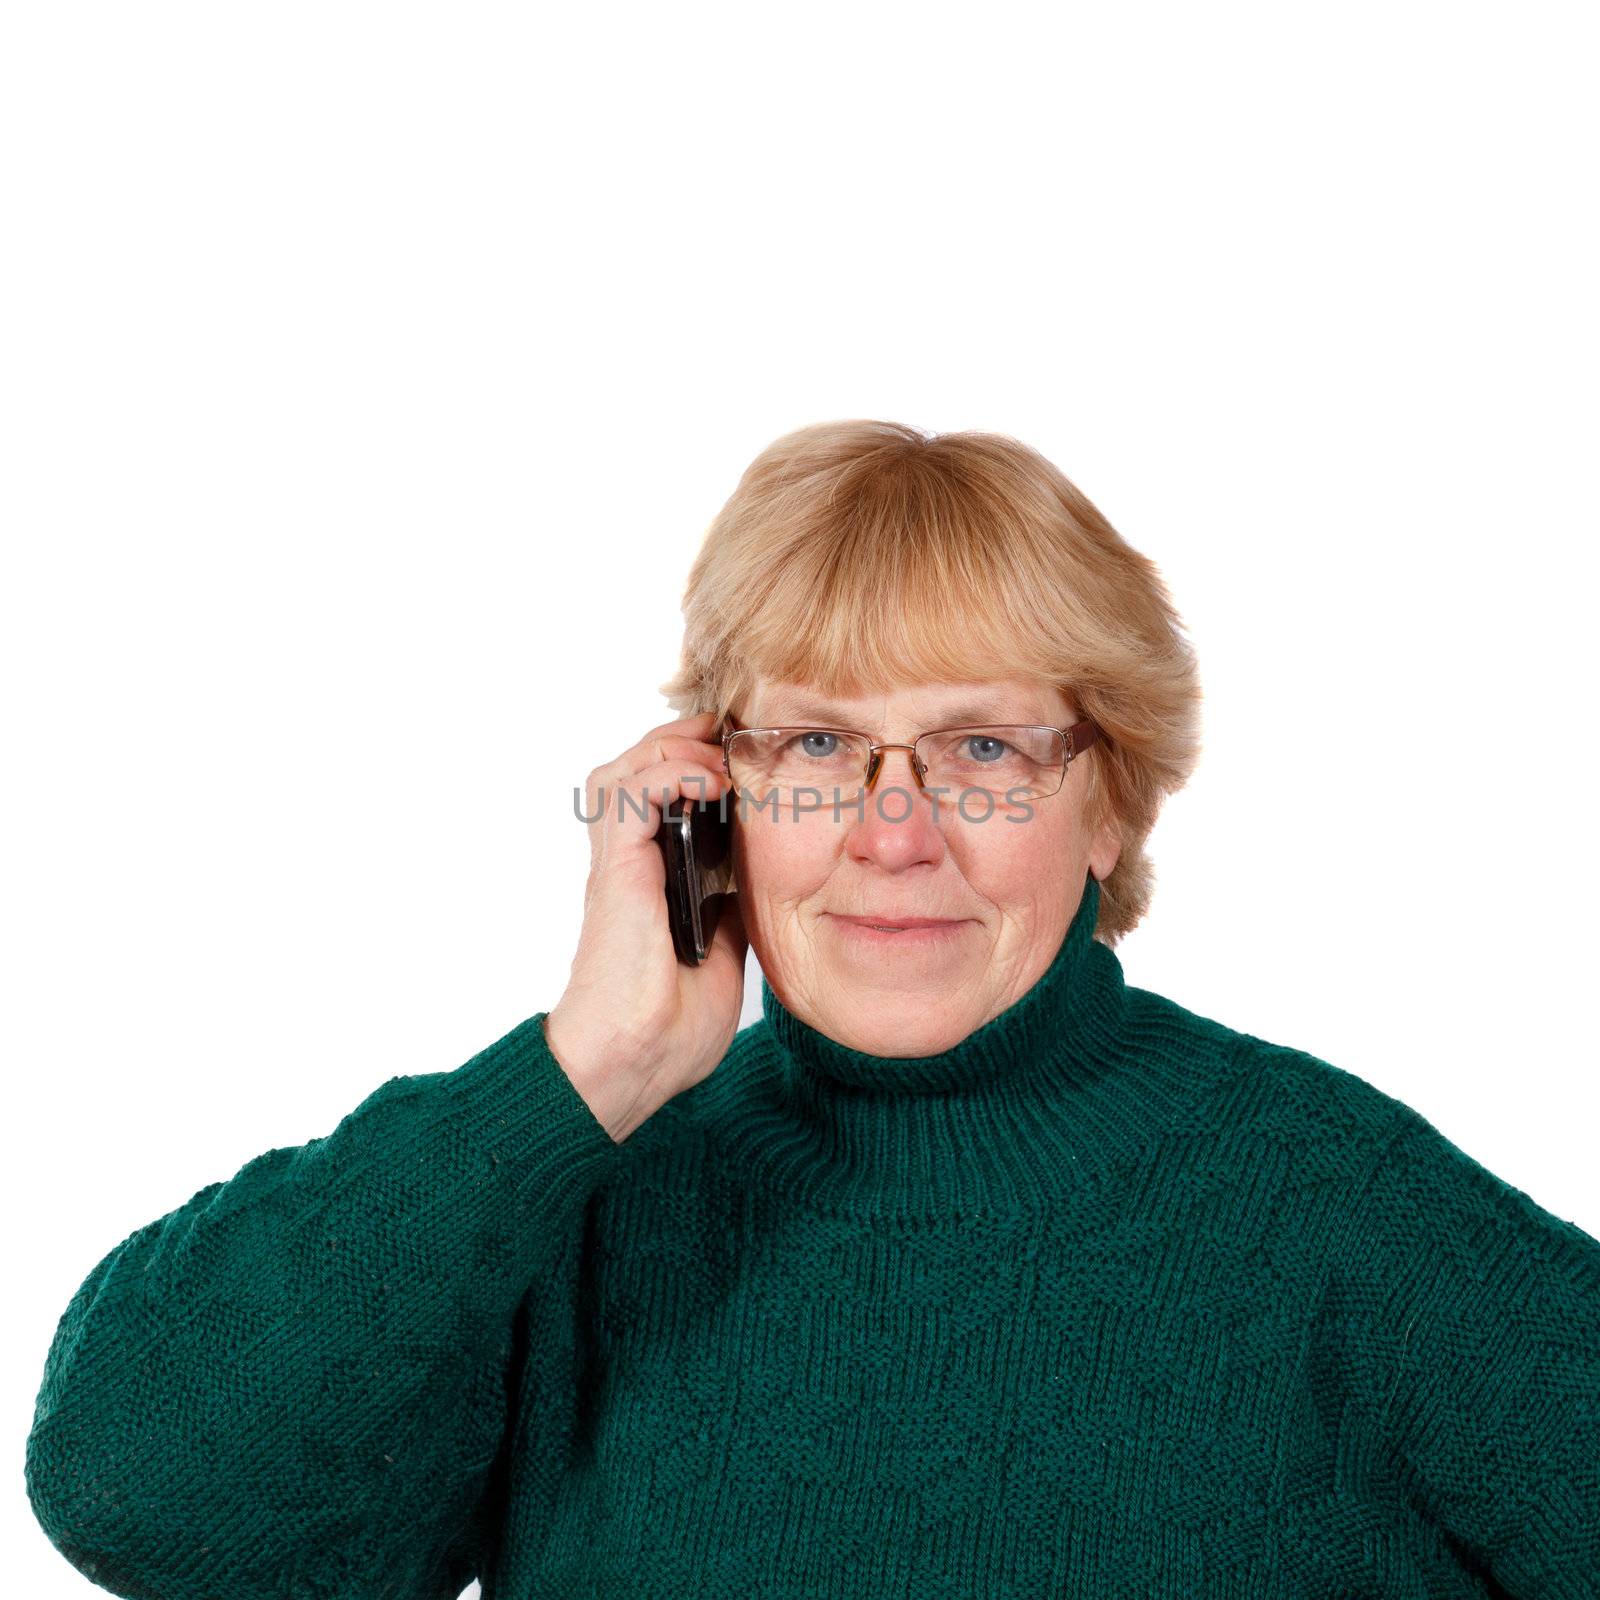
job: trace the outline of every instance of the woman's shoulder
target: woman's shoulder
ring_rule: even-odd
[[[1154,1037],[1177,1036],[1202,1043],[1210,1063],[1205,1091],[1194,1102],[1190,1119],[1192,1131],[1213,1133],[1229,1140],[1285,1147],[1303,1163],[1325,1163],[1334,1175],[1366,1170],[1416,1111],[1350,1067],[1341,1066],[1303,1047],[1264,1037],[1192,1009],[1153,991],[1132,989],[1130,1011],[1138,1032]]]
[[[1378,1086],[1352,1067],[1339,1065],[1305,1048],[1260,1036],[1177,1008],[1221,1042],[1220,1064],[1212,1090],[1197,1104],[1194,1121],[1204,1130],[1235,1143],[1285,1150],[1304,1177],[1339,1182],[1368,1215],[1402,1216],[1414,1224],[1419,1239],[1430,1221],[1460,1227],[1467,1218],[1522,1234],[1563,1255],[1573,1254],[1591,1275],[1600,1263],[1600,1247],[1586,1231],[1556,1216],[1452,1140],[1421,1110]],[[1157,1008],[1175,1005],[1152,995]]]

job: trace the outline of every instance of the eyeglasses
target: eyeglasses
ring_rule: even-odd
[[[1066,728],[1037,725],[966,726],[922,733],[913,744],[874,743],[867,734],[840,729],[800,727],[744,728],[733,725],[722,736],[724,769],[736,790],[755,800],[788,801],[797,789],[819,790],[852,804],[873,787],[882,767],[882,751],[897,749],[908,750],[913,773],[921,788],[986,791],[1012,803],[1045,798],[1060,791],[1070,762],[1103,736],[1094,721],[1085,718]]]

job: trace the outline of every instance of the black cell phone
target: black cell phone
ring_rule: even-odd
[[[668,920],[679,962],[693,966],[704,961],[713,939],[731,869],[731,822],[726,797],[711,801],[681,796],[668,805],[656,837],[663,853],[666,870],[665,890]]]

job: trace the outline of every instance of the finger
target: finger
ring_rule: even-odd
[[[731,788],[731,781],[720,768],[679,756],[646,767],[625,782],[618,782],[607,792],[603,824],[607,839],[653,838],[659,830],[665,809],[681,797],[714,803]]]
[[[681,736],[666,735],[658,738],[647,737],[589,773],[586,780],[587,810],[594,811],[595,791],[602,785],[609,787],[636,776],[646,768],[675,756],[719,769],[723,767],[723,748],[719,741],[703,741]]]
[[[687,770],[708,768],[724,776],[722,748],[719,743],[669,736],[657,741],[644,741],[624,752],[612,761],[594,769],[586,777],[584,787],[584,816],[598,821],[597,813],[612,803],[612,798],[619,788],[638,789],[643,772],[655,765],[676,759]]]
[[[648,736],[608,764],[613,776],[619,778],[634,775],[646,767],[678,755],[721,769],[723,748],[720,741],[696,739],[681,735]]]

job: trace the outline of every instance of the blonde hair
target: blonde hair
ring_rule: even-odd
[[[683,590],[685,632],[679,670],[660,690],[683,716],[714,710],[720,720],[762,678],[811,686],[841,698],[913,683],[1018,679],[1055,685],[1104,735],[1087,752],[1086,814],[1091,828],[1109,820],[1122,844],[1117,864],[1102,884],[1096,936],[1113,945],[1144,918],[1156,876],[1144,846],[1165,797],[1183,787],[1199,759],[1201,694],[1195,654],[1155,563],[1131,548],[1065,474],[1032,448],[1006,435],[973,431],[938,434],[879,420],[837,420],[800,428],[775,440],[752,461],[707,531]]]

